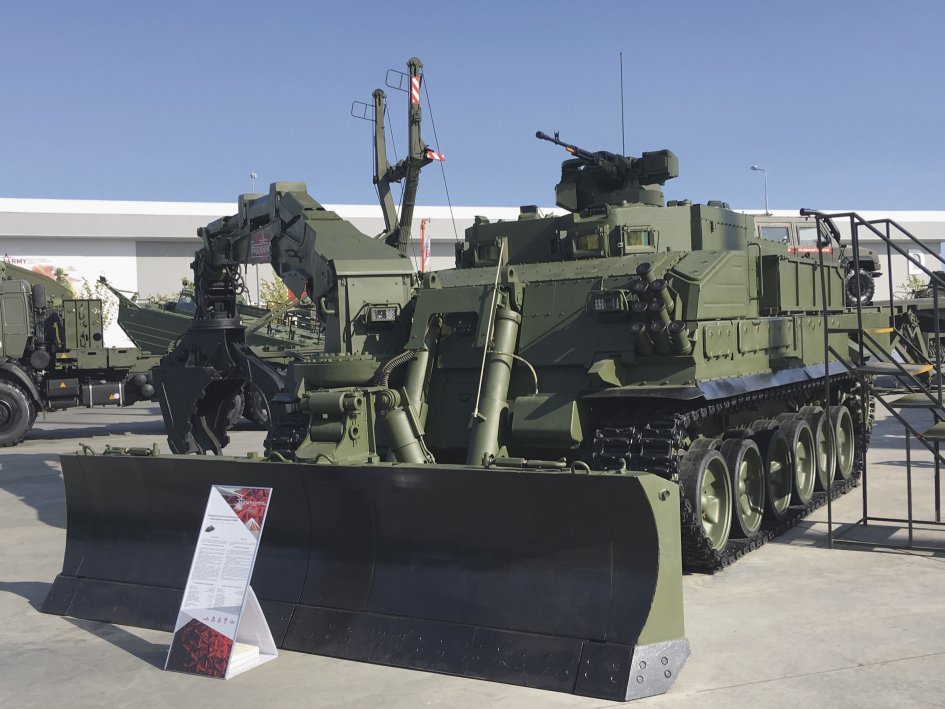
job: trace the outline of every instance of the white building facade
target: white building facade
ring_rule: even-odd
[[[0,199],[0,255],[1,259],[53,276],[57,273],[70,281],[77,293],[92,287],[102,275],[116,288],[143,296],[172,295],[179,290],[182,278],[192,276],[190,266],[195,251],[201,246],[196,230],[215,219],[236,213],[236,203],[197,203],[20,199]],[[431,245],[426,270],[437,270],[454,266],[455,243],[463,241],[464,232],[478,214],[493,221],[517,219],[519,208],[495,207],[415,207],[410,253],[420,271],[421,222]],[[866,219],[892,218],[938,254],[945,239],[945,211],[861,212]],[[379,234],[385,229],[380,207],[362,205],[324,205],[368,235]],[[872,236],[864,236],[862,246],[876,251],[892,276],[893,292],[916,270],[893,251],[891,262],[886,261],[886,246]],[[248,267],[245,277],[251,302],[258,302],[259,283],[276,278],[269,266]],[[106,332],[107,345],[129,345],[119,328],[112,326]],[[876,300],[889,298],[889,279],[885,275],[877,281]],[[923,257],[929,270],[945,270],[934,258]],[[916,250],[907,239],[896,238],[904,250]],[[797,212],[773,212],[773,216],[796,217]]]

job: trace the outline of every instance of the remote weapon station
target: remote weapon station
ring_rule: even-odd
[[[757,238],[752,219],[719,203],[664,202],[662,185],[678,174],[677,157],[667,149],[632,157],[583,150],[538,133],[570,151],[555,192],[564,216],[542,216],[527,206],[514,222],[477,219],[457,248],[455,269],[417,275],[406,254],[405,222],[390,219],[383,240],[370,239],[313,200],[299,183],[275,183],[267,195],[243,195],[238,214],[207,226],[198,263],[198,310],[212,335],[249,363],[238,328],[231,325],[234,264],[250,254],[269,260],[293,291],[310,294],[326,327],[326,353],[293,364],[271,404],[274,419],[263,458],[156,456],[148,449],[62,457],[70,518],[64,566],[43,606],[46,612],[170,629],[176,616],[207,491],[212,483],[273,486],[272,504],[252,583],[278,642],[284,648],[616,699],[664,693],[688,657],[681,600],[681,556],[690,567],[717,569],[793,522],[817,501],[817,484],[855,477],[866,444],[853,425],[870,411],[870,395],[823,346],[845,353],[857,320],[844,304],[843,269]],[[225,434],[213,414],[196,446],[210,451]],[[193,367],[203,349],[185,341],[175,356]],[[410,78],[420,84],[419,61],[411,61]],[[417,136],[410,160],[427,150]],[[419,123],[419,105],[410,104],[410,119]]]

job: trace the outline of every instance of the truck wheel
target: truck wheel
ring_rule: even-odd
[[[243,410],[243,416],[252,422],[257,430],[265,430],[269,429],[270,417],[269,407],[265,396],[257,386],[250,384],[244,390],[244,398],[245,402]]]
[[[226,405],[226,430],[230,430],[240,421],[244,407],[244,397],[242,392],[238,392],[230,398]]]
[[[30,402],[25,393],[18,387],[8,382],[0,382],[0,447],[14,446],[22,442],[31,428],[34,419]]]
[[[860,304],[866,305],[871,303],[875,290],[875,283],[870,273],[861,268],[850,268],[847,272],[844,279],[844,288],[847,305],[854,305],[859,301]],[[857,291],[857,282],[859,282],[859,299]]]

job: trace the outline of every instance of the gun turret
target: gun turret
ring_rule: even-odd
[[[576,158],[562,162],[562,177],[556,188],[557,205],[572,212],[578,212],[587,208],[603,204],[631,204],[636,203],[663,207],[664,201],[661,187],[667,180],[678,176],[678,158],[669,150],[646,152],[639,158],[619,155],[606,151],[591,152],[560,140],[557,133],[552,137],[541,131],[536,131],[536,137],[563,147]]]

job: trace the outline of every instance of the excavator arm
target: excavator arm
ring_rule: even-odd
[[[407,256],[360,231],[311,197],[304,183],[273,183],[267,195],[247,194],[239,197],[237,214],[218,219],[197,231],[204,243],[193,263],[197,309],[193,324],[176,349],[163,359],[154,373],[171,447],[176,452],[220,452],[228,441],[226,431],[234,399],[248,382],[254,385],[270,404],[270,419],[285,413],[273,399],[284,387],[284,377],[256,356],[246,344],[245,329],[238,317],[237,302],[244,290],[242,271],[247,265],[268,263],[292,292],[312,298],[325,328],[325,352],[341,356],[399,351],[406,336],[402,329],[378,320],[387,311],[399,315],[412,296],[416,274]]]

